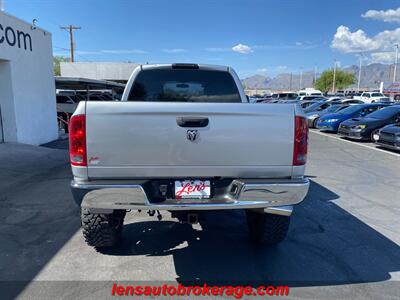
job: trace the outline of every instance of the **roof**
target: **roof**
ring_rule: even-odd
[[[222,71],[228,71],[230,67],[226,66],[218,65],[202,64],[182,63],[172,63],[168,64],[142,64],[139,66],[143,69],[175,69],[173,68],[180,69],[199,69],[203,70]]]
[[[107,89],[122,90],[125,88],[125,84],[108,81],[74,77],[66,77],[56,76],[55,81],[56,89],[68,89],[75,90],[98,89]]]
[[[61,76],[66,77],[79,77],[98,80],[123,81],[127,81],[131,75],[134,70],[139,64],[131,62],[60,62],[60,68]]]
[[[31,27],[33,24],[34,23],[30,22],[24,20],[9,13],[5,11],[0,11],[0,14],[2,14],[10,18],[12,18],[18,21],[19,22],[23,23],[27,26]],[[46,33],[46,35],[51,35],[52,33],[40,27],[35,24],[35,30],[40,30]]]

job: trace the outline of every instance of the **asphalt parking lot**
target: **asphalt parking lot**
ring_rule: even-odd
[[[181,225],[164,213],[164,219],[160,222],[154,217],[150,217],[144,212],[128,213],[121,246],[100,254],[84,243],[80,230],[79,211],[72,200],[68,185],[71,178],[65,141],[52,144],[51,148],[0,144],[0,273],[1,289],[11,297],[94,298],[110,294],[112,281],[137,281],[224,284],[250,284],[254,286],[269,283],[291,286],[290,295],[295,298],[394,298],[400,294],[400,168],[400,157],[353,143],[341,141],[325,135],[311,133],[309,160],[306,173],[312,182],[310,191],[305,201],[295,209],[288,238],[275,248],[258,247],[248,241],[244,212],[238,211],[206,213],[199,226]]]

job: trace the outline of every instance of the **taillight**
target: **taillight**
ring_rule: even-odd
[[[308,126],[306,118],[305,118],[301,116],[295,116],[295,123],[294,142],[293,161],[293,165],[297,166],[305,164],[307,159],[308,137]]]
[[[70,119],[69,128],[69,142],[70,162],[72,165],[79,166],[87,166],[86,143],[86,120],[85,115],[75,115]]]

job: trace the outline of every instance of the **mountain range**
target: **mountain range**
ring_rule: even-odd
[[[304,71],[301,79],[302,83],[300,87],[300,74],[282,73],[279,74],[274,77],[270,77],[257,74],[246,78],[242,80],[243,85],[248,89],[259,89],[282,90],[297,90],[301,88],[312,87],[314,79],[314,71]],[[361,89],[372,88],[379,88],[380,82],[384,82],[385,86],[392,82],[394,65],[383,64],[379,63],[373,63],[368,65],[362,66],[361,74],[360,87]],[[348,88],[356,88],[357,86],[359,67],[354,65],[340,69],[343,71],[354,74],[356,81],[356,83]],[[396,78],[400,78],[400,67],[397,67]]]

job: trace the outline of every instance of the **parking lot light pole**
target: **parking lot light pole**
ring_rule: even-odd
[[[335,93],[335,89],[336,73],[336,58],[334,61],[334,67],[333,78],[333,82],[332,91],[334,95]]]
[[[317,67],[315,64],[314,69],[314,82],[313,87],[315,88],[317,77]]]
[[[393,83],[397,82],[396,81],[397,64],[398,60],[398,54],[399,44],[396,44],[394,45],[396,49],[395,54],[394,72],[393,73]]]
[[[358,79],[357,90],[359,93],[360,89],[360,83],[361,77],[362,61],[362,53],[360,53],[359,60],[359,68]]]
[[[302,79],[303,75],[303,71],[301,67],[300,74],[299,89],[300,91],[302,88],[302,81],[303,77]]]

